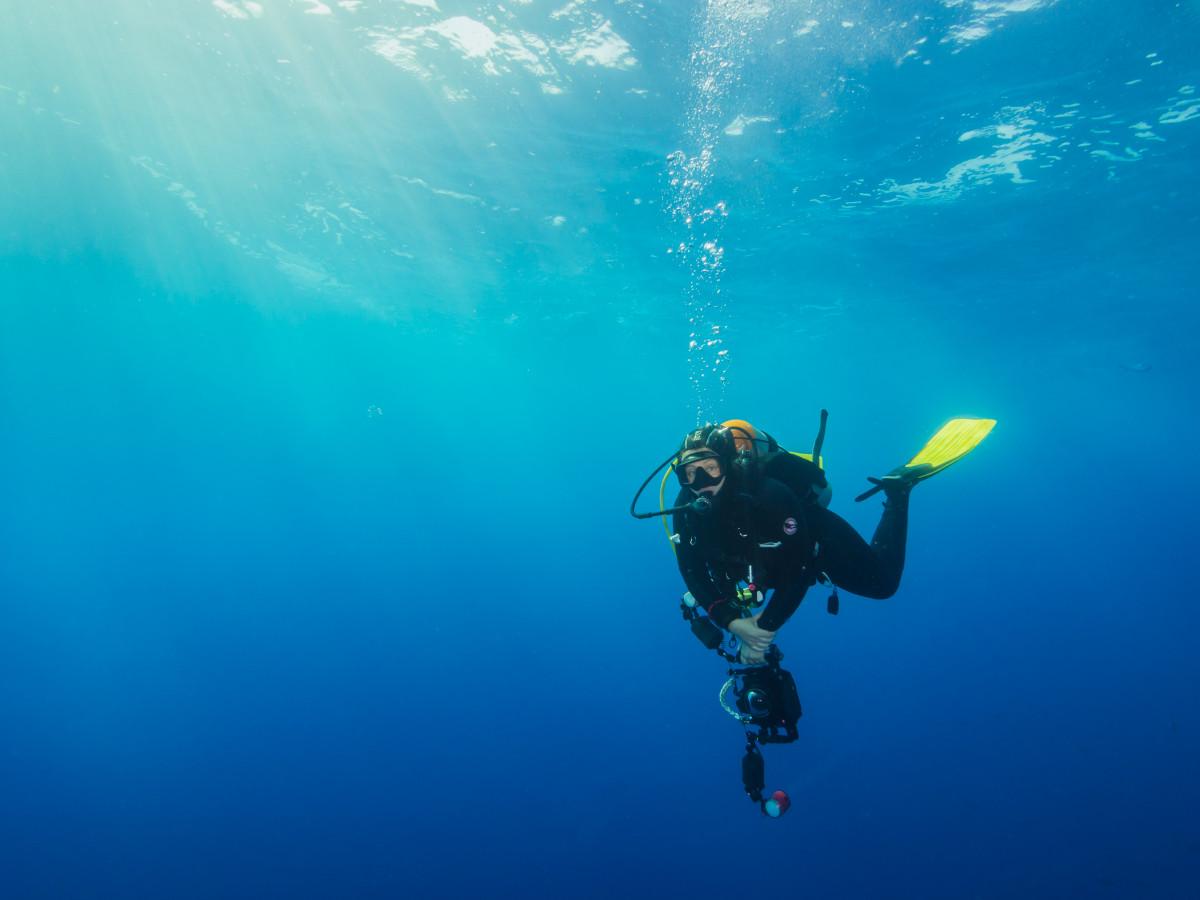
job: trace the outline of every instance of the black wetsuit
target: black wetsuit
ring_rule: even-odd
[[[905,558],[908,510],[908,492],[898,492],[889,498],[870,545],[844,519],[819,505],[809,493],[802,497],[785,482],[764,475],[757,478],[751,490],[742,490],[729,478],[714,499],[714,507],[704,515],[690,510],[674,514],[674,529],[679,535],[677,562],[690,593],[716,623],[725,628],[741,614],[733,601],[738,580],[747,581],[752,566],[753,582],[759,590],[774,589],[758,625],[769,631],[777,630],[795,612],[809,587],[823,574],[840,588],[865,597],[887,599],[899,586]],[[684,488],[675,504],[680,506],[696,498],[691,491]]]

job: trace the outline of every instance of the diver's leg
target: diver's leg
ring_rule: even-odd
[[[836,585],[861,596],[883,600],[893,595],[898,588],[905,561],[908,513],[908,492],[896,492],[886,500],[883,514],[869,545],[848,522],[826,509],[815,509],[810,518],[819,547],[816,561],[818,569],[829,576]]]

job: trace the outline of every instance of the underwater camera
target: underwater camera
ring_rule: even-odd
[[[794,679],[790,672],[780,667],[781,654],[773,645],[767,656],[767,665],[732,670],[735,705],[745,723],[760,728],[758,739],[765,743],[790,743],[798,738],[796,725],[803,713]]]
[[[777,790],[768,797],[764,795],[765,781],[765,763],[758,744],[775,743],[790,743],[798,739],[797,722],[803,713],[793,675],[781,668],[782,653],[773,644],[766,653],[766,665],[730,669],[730,677],[721,693],[721,705],[746,727],[746,751],[741,763],[743,788],[747,796],[759,805],[764,815],[774,818],[782,816],[792,806],[787,791]],[[736,710],[728,706],[724,697],[731,690]],[[758,727],[757,733],[749,730]]]

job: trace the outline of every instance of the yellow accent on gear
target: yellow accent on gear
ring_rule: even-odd
[[[799,457],[810,462],[814,462],[813,455],[811,452],[806,452],[788,451],[791,455]],[[823,456],[814,461],[819,468],[824,472]]]
[[[661,512],[666,509],[665,502],[665,490],[667,479],[673,474],[676,465],[672,462],[667,469],[660,484],[659,498],[660,504],[659,508]],[[674,541],[671,540],[672,535],[665,515],[660,518],[673,552],[677,552]]]

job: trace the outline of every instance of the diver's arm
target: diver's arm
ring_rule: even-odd
[[[677,562],[680,573],[688,590],[696,601],[697,605],[706,610],[721,627],[726,627],[728,623],[736,615],[733,611],[725,621],[717,617],[723,608],[729,606],[708,569],[703,553],[697,546],[690,544],[686,532],[681,532],[681,540],[677,548]]]
[[[715,623],[724,629],[738,616],[736,608],[728,600],[712,576],[707,564],[702,541],[692,542],[696,536],[694,530],[690,528],[684,513],[675,513],[673,524],[679,539],[676,549],[676,557],[678,568],[688,590],[696,600],[697,605],[704,609]]]
[[[796,611],[804,597],[809,586],[809,580],[804,577],[792,576],[785,582],[776,587],[766,608],[759,618],[758,627],[773,632],[781,628]]]

